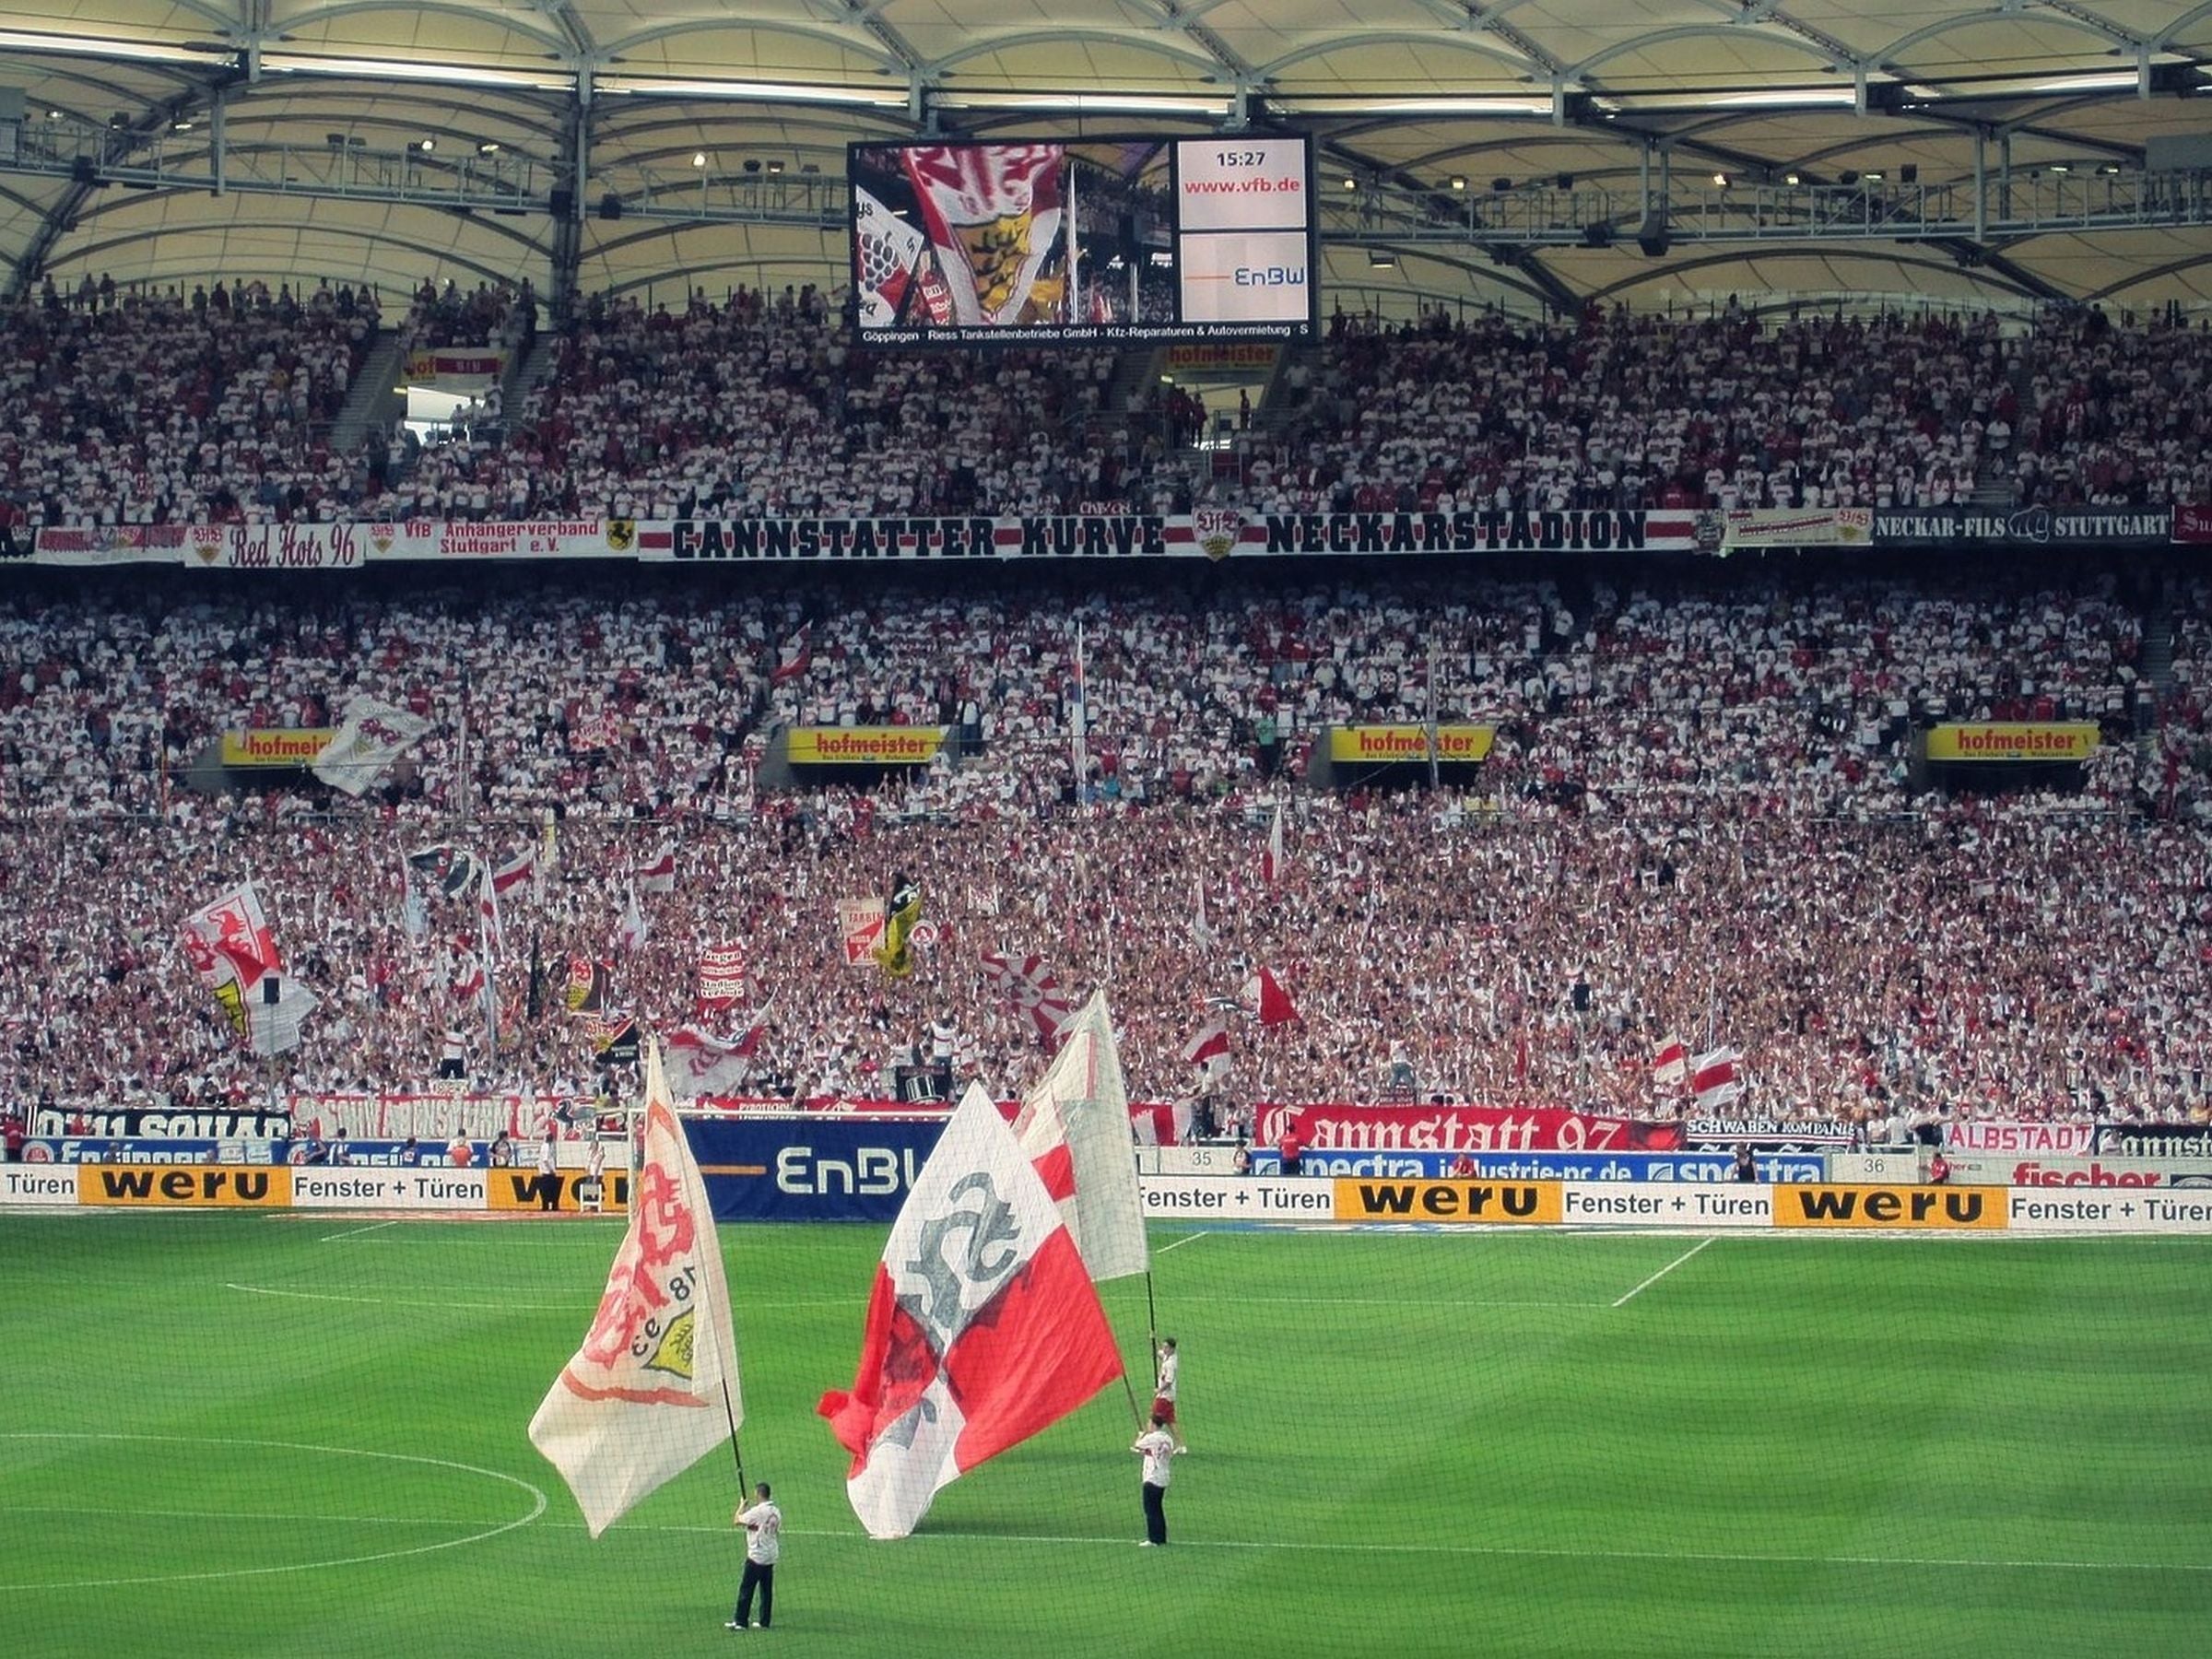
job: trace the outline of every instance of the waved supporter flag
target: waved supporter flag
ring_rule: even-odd
[[[286,980],[272,930],[254,885],[251,881],[230,889],[183,919],[180,942],[191,965],[214,994],[237,1038],[259,1056],[271,1057],[299,1046],[303,1020],[319,1002],[311,992]],[[269,986],[276,986],[276,1001],[268,1000]]]
[[[1273,815],[1268,839],[1262,858],[1262,880],[1264,885],[1274,886],[1282,880],[1287,867],[1285,854],[1282,809],[1278,803]]]
[[[1073,1011],[1073,1006],[1041,957],[1033,953],[1016,959],[997,952],[985,952],[979,960],[998,996],[1032,1022],[1041,1039],[1050,1044]]]
[[[648,1050],[641,1159],[632,1182],[628,1226],[589,1332],[540,1405],[528,1429],[531,1441],[559,1472],[575,1496],[594,1538],[640,1500],[734,1435],[742,1412],[731,1310],[720,1248],[702,1180],[672,1105],[656,1045]]]
[[[895,875],[890,895],[884,902],[885,921],[881,941],[870,954],[888,976],[903,979],[912,972],[912,938],[922,913],[923,897],[920,885],[902,874]]]
[[[611,977],[610,965],[587,957],[572,957],[569,959],[566,981],[562,994],[563,1004],[570,1012],[577,1014],[596,1014],[605,1007]]]
[[[416,881],[416,868],[412,857],[403,857],[401,864],[403,885],[401,917],[404,930],[411,947],[418,950],[428,942],[429,932],[428,913]]]
[[[1053,144],[995,144],[983,146],[909,146],[899,152],[919,202],[939,268],[949,288],[954,321],[964,325],[1003,326],[1033,319],[1025,313],[1038,295],[1041,269],[1062,236],[1061,172],[1065,148]]]
[[[942,1487],[1079,1408],[1124,1371],[1103,1309],[1060,1212],[994,1106],[977,1091],[962,1100],[915,1180],[886,1244],[870,1295],[861,1355],[851,1390],[826,1392],[818,1408],[852,1457],[846,1479],[849,1500],[869,1535],[884,1540],[910,1535]]]
[[[1218,935],[1207,916],[1204,879],[1202,876],[1197,879],[1195,910],[1191,927],[1191,934],[1194,942],[1202,948],[1211,948],[1217,942]]]
[[[347,706],[337,728],[311,767],[322,782],[357,797],[378,784],[394,761],[432,729],[432,721],[374,699],[358,698]]]
[[[1691,1064],[1690,1084],[1700,1108],[1709,1110],[1733,1102],[1741,1096],[1743,1088],[1735,1068],[1742,1056],[1734,1049],[1724,1046],[1698,1054]]]
[[[1296,1022],[1300,1018],[1290,999],[1271,970],[1261,966],[1247,980],[1240,992],[1239,1004],[1248,1012],[1255,1015],[1264,1028]]]
[[[441,844],[420,849],[407,854],[407,862],[420,877],[449,899],[458,899],[469,894],[478,886],[479,860],[467,849],[449,844]]]
[[[541,878],[539,850],[535,844],[529,844],[491,872],[491,883],[494,893],[499,900],[509,900],[526,891],[532,895],[536,893]]]
[[[1653,1072],[1654,1081],[1663,1087],[1680,1088],[1688,1079],[1688,1057],[1686,1045],[1680,1038],[1669,1037],[1662,1045],[1654,1058]]]
[[[810,665],[812,656],[810,625],[800,628],[781,648],[778,663],[771,674],[771,684],[781,685],[803,676]]]
[[[1092,1279],[1103,1281],[1147,1272],[1148,1257],[1126,1087],[1104,994],[1099,991],[1060,1030],[1061,1043],[1051,1068],[1027,1093],[1011,1129],[1059,1207]]]
[[[652,893],[674,893],[676,887],[676,842],[671,840],[663,843],[652,859],[638,873],[636,886],[641,890]]]
[[[874,959],[884,935],[886,924],[884,900],[880,898],[841,899],[837,905],[838,924],[844,962],[849,967],[856,967]]]
[[[611,1065],[635,1062],[640,1053],[640,1033],[635,1015],[621,1011],[608,1011],[584,1019],[582,1028],[596,1062]]]
[[[628,888],[624,909],[617,924],[611,941],[614,949],[622,953],[633,953],[642,947],[650,934],[649,926],[638,902],[636,884],[632,883]]]
[[[1185,1047],[1182,1054],[1185,1063],[1200,1069],[1204,1077],[1209,1080],[1224,1075],[1230,1066],[1230,1042],[1228,1023],[1218,1016],[1209,1019]]]
[[[759,1051],[767,1012],[765,1006],[736,1038],[724,1040],[694,1025],[678,1028],[668,1039],[668,1064],[677,1084],[693,1095],[727,1094],[743,1086],[750,1075],[752,1060]]]
[[[747,974],[744,950],[738,946],[713,946],[703,948],[699,968],[696,1004],[699,1012],[719,1012],[735,1005],[743,994]]]

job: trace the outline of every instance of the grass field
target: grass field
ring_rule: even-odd
[[[795,1655],[1626,1654],[2206,1654],[2212,1638],[2212,1241],[1975,1241],[1505,1234],[1154,1232],[1159,1324],[1181,1340],[1190,1456],[1176,1461],[1169,1550],[1143,1551],[1130,1403],[1117,1387],[1053,1431],[947,1488],[916,1537],[888,1545],[865,1539],[842,1494],[842,1456],[812,1410],[820,1390],[849,1382],[880,1229],[724,1229],[745,1375],[747,1473],[773,1481],[787,1521],[776,1630],[724,1633],[739,1559],[729,1462],[707,1460],[592,1543],[566,1490],[524,1436],[533,1408],[582,1333],[618,1233],[616,1222],[499,1225],[254,1216],[104,1216],[0,1221],[0,1653],[170,1655],[691,1653],[761,1645]],[[1141,1279],[1105,1288],[1133,1367],[1144,1351]]]

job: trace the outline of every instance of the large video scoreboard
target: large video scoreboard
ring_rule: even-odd
[[[852,271],[860,339],[873,345],[1215,339],[1290,340],[1312,337],[1319,322],[1312,145],[1303,136],[1249,135],[1199,138],[1147,136],[1064,140],[933,141],[850,147]]]

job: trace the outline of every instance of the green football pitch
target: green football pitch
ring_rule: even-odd
[[[0,1653],[172,1655],[686,1654],[759,1646],[817,1655],[1603,1654],[2206,1654],[2212,1634],[2212,1241],[1906,1241],[1496,1233],[1153,1231],[1159,1327],[1181,1340],[1189,1455],[1174,1462],[1169,1549],[1143,1551],[1130,1398],[1117,1386],[1053,1430],[954,1483],[911,1540],[867,1541],[843,1497],[843,1457],[813,1411],[819,1392],[850,1381],[880,1228],[724,1228],[744,1375],[747,1474],[773,1482],[787,1522],[774,1631],[725,1633],[740,1557],[731,1461],[707,1459],[594,1542],[525,1424],[584,1329],[619,1232],[613,1221],[540,1225],[175,1215],[0,1219]],[[1104,1288],[1143,1393],[1146,1288],[1141,1278]]]

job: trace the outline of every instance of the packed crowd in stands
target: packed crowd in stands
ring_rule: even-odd
[[[325,286],[300,297],[257,283],[183,296],[117,295],[110,284],[27,300],[0,320],[9,409],[0,420],[0,511],[29,523],[283,518],[373,520],[1073,512],[1100,501],[1171,512],[1208,497],[1261,511],[1481,507],[1944,507],[1971,500],[2112,506],[2212,500],[2211,334],[2177,317],[2113,320],[2099,310],[2053,311],[2023,328],[1989,316],[1756,314],[1735,306],[1682,319],[1614,310],[1547,324],[1491,312],[1387,326],[1338,317],[1316,352],[1292,355],[1241,439],[1241,467],[1218,481],[1191,452],[1201,413],[1188,388],[1156,385],[1108,349],[921,354],[855,349],[834,298],[810,286],[648,305],[631,297],[592,297],[564,324],[549,372],[493,418],[469,420],[419,454],[378,432],[357,453],[330,453],[326,429],[378,320],[374,295]],[[529,288],[424,285],[397,325],[404,346],[499,345],[519,355],[535,336],[540,306]]]
[[[55,290],[0,312],[0,512],[8,523],[132,524],[328,516],[316,504],[355,496],[353,463],[329,453],[324,439],[379,324],[374,293],[325,286],[303,296],[255,281],[229,290],[220,282],[190,294],[116,293],[112,287],[81,288],[67,301]]]
[[[2033,403],[2025,423],[2016,467],[2020,499],[2056,505],[2118,506],[2200,502],[2212,499],[2212,335],[2174,317],[2156,317],[2144,326],[2116,327],[2098,310],[2053,316],[2037,330],[2030,363]]]
[[[743,289],[721,306],[698,294],[677,313],[627,299],[593,302],[560,345],[553,371],[520,403],[504,442],[477,435],[429,450],[412,477],[362,503],[359,516],[630,517],[967,513],[973,511],[1039,512],[1123,494],[1143,442],[1105,429],[1104,394],[1118,359],[1112,351],[1011,352],[979,357],[852,352],[839,337],[827,299],[811,286],[771,298]]]
[[[1424,1095],[1671,1112],[1649,1063],[1665,1035],[1737,1045],[1763,1109],[1875,1115],[1902,1103],[2017,1115],[2202,1112],[2212,1025],[2204,928],[2212,923],[2212,798],[2142,763],[2144,602],[2109,579],[1901,582],[1654,573],[1643,587],[1588,582],[1434,578],[1290,588],[1224,580],[1202,599],[1150,590],[728,589],[574,581],[488,592],[360,591],[312,600],[97,585],[8,594],[0,629],[0,886],[19,945],[0,967],[0,1075],[13,1097],[228,1100],[266,1086],[178,954],[180,918],[235,880],[257,881],[297,977],[324,1000],[279,1078],[313,1091],[418,1086],[461,1028],[478,1086],[588,1091],[594,1078],[582,1023],[558,1009],[570,957],[613,961],[613,1002],[665,1033],[689,1018],[700,950],[736,945],[752,970],[745,1003],[712,1020],[728,1035],[764,1010],[759,1086],[813,1095],[884,1094],[928,1021],[950,1017],[961,1069],[1010,1092],[1044,1060],[1030,1021],[991,992],[981,952],[1041,953],[1069,994],[1109,990],[1138,1096],[1171,1100],[1199,1087],[1182,1049],[1259,964],[1277,973],[1303,1020],[1266,1031],[1241,1017],[1220,1103],[1375,1096],[1400,1050]],[[205,749],[229,727],[325,724],[363,693],[419,710],[436,727],[385,788],[357,803],[299,778],[210,796],[188,784]],[[1910,729],[1941,718],[2091,719],[2107,739],[2075,792],[1952,799],[1911,789]],[[541,890],[505,906],[497,1050],[462,994],[478,938],[474,905],[435,897],[420,949],[402,926],[402,855],[456,840],[500,864],[551,821],[559,856]],[[1492,758],[1437,792],[1304,781],[1312,744],[1329,724],[1425,720],[1438,715],[1496,724]],[[880,723],[950,727],[940,759],[870,786],[759,787],[774,726]],[[928,925],[912,980],[843,965],[836,901],[883,892],[897,871],[923,883]],[[2175,700],[2201,727],[2208,594],[2174,594]],[[641,892],[642,947],[612,946],[636,873],[673,841],[676,890]],[[1069,727],[1079,637],[1086,725],[1079,794]],[[1259,853],[1279,807],[1288,868],[1266,886]]]

